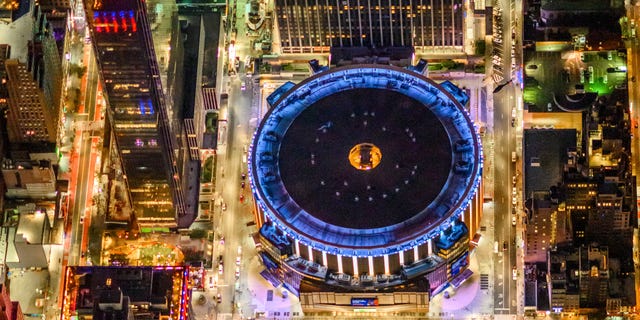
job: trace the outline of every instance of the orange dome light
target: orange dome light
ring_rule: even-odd
[[[351,148],[348,156],[350,164],[355,168],[359,170],[367,171],[372,169],[379,165],[382,157],[381,151],[378,147],[371,143],[360,143]]]

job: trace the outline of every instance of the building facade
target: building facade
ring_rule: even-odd
[[[297,53],[328,52],[330,47],[367,47],[374,48],[397,47],[413,47],[417,50],[432,48],[461,48],[464,44],[463,26],[464,6],[462,0],[397,0],[384,2],[367,0],[329,1],[307,0],[276,0],[275,3],[282,53]]]
[[[144,1],[126,1],[122,0],[105,2],[88,0],[84,3],[103,87],[106,93],[105,98],[109,107],[107,114],[112,127],[126,177],[136,219],[141,227],[158,228],[186,228],[193,222],[197,208],[197,184],[195,192],[189,192],[192,188],[190,179],[185,178],[186,161],[189,157],[184,155],[176,140],[187,139],[182,128],[174,128],[168,115],[146,9]],[[195,195],[188,198],[187,193]]]
[[[44,96],[38,85],[34,80],[26,65],[14,59],[9,59],[4,62],[5,70],[6,70],[9,112],[7,121],[9,141],[13,143],[30,142],[56,142],[57,136],[57,122],[56,113],[50,106],[46,106],[44,100]]]
[[[46,2],[37,7],[34,13],[35,17],[34,22],[34,39],[30,48],[30,65],[36,80],[44,95],[44,101],[55,113],[58,118],[61,114],[62,88],[63,79],[62,62],[64,54],[64,40],[67,35],[67,14],[68,2],[66,7],[54,7],[55,2],[50,4]]]

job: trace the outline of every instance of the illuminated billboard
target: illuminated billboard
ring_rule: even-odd
[[[351,306],[377,306],[379,305],[378,298],[351,298]]]

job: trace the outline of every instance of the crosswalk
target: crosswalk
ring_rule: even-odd
[[[497,71],[492,74],[492,78],[494,82],[495,83],[497,84],[502,82],[504,79],[504,77],[500,74],[497,73],[500,72],[501,74],[501,71]]]
[[[480,275],[480,286],[481,290],[488,290],[489,288],[489,275],[484,273]]]

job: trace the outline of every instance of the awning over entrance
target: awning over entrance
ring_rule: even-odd
[[[473,273],[470,269],[466,269],[461,273],[459,274],[450,281],[451,286],[456,289],[459,288],[461,284],[473,275]]]

